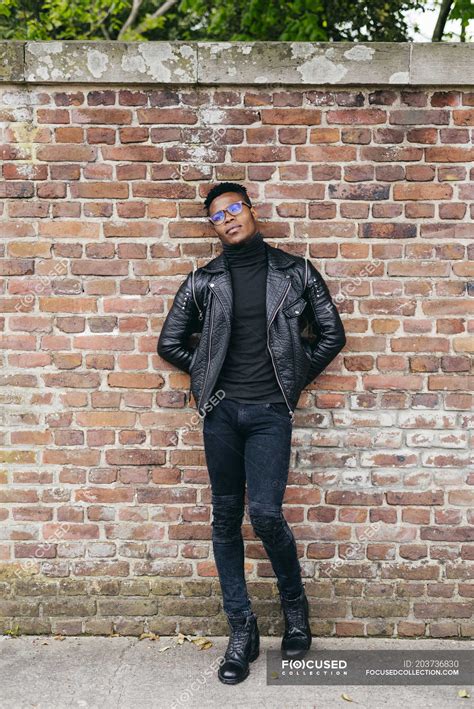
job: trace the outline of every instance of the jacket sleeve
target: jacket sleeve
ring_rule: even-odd
[[[197,330],[197,322],[198,310],[193,297],[191,280],[193,272],[190,272],[177,291],[170,309],[165,319],[157,344],[157,352],[160,357],[174,365],[179,369],[188,373],[193,356],[193,351],[186,345],[190,335]]]
[[[308,385],[324,370],[343,348],[346,343],[345,331],[340,317],[324,279],[308,259],[308,280],[305,295],[309,304],[311,316],[319,333],[319,338],[313,346],[311,354],[311,363],[304,386]]]

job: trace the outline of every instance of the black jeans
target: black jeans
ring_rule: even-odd
[[[213,552],[222,592],[224,613],[231,616],[251,614],[251,604],[247,592],[244,570],[244,546],[241,528],[244,511],[244,500],[246,483],[249,516],[255,534],[261,539],[276,576],[279,592],[286,598],[294,598],[303,588],[295,540],[282,512],[282,503],[287,482],[291,449],[292,423],[287,406],[283,403],[241,403],[224,397],[204,418],[203,435],[206,460],[211,484],[213,518],[212,525]]]

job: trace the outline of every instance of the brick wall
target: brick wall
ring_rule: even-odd
[[[71,57],[63,44],[43,56],[37,46],[14,43],[0,47],[11,59],[0,90],[2,131],[1,232],[1,391],[2,417],[0,483],[0,630],[40,633],[227,632],[212,552],[210,493],[202,443],[202,424],[188,395],[189,377],[157,357],[157,338],[174,294],[188,272],[219,254],[219,241],[203,217],[202,202],[211,184],[223,180],[243,181],[256,205],[263,234],[270,243],[295,254],[309,256],[329,284],[347,331],[347,347],[301,396],[294,426],[292,457],[284,510],[296,537],[316,635],[473,637],[473,571],[472,372],[473,326],[467,279],[472,274],[474,89],[434,72],[431,86],[408,84],[406,76],[391,80],[345,61],[354,76],[343,83],[344,74],[321,86],[314,78],[266,86],[247,76],[201,80],[168,78],[105,76],[64,69]],[[254,535],[246,512],[243,525],[249,590],[264,633],[279,633],[282,626],[273,572],[260,541]],[[98,46],[113,63],[112,49]],[[391,49],[405,57],[405,44]]]

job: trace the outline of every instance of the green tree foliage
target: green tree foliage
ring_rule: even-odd
[[[174,40],[227,41],[298,41],[398,42],[411,40],[405,17],[407,12],[426,8],[426,0],[160,0],[0,0],[0,39],[15,40],[79,40],[170,41]],[[443,38],[445,21],[453,19],[460,23],[461,40],[466,42],[466,30],[469,20],[473,18],[473,0],[440,0],[440,15],[444,17],[438,24],[438,40]]]
[[[117,39],[121,29],[126,21],[132,6],[132,0],[0,0],[0,38],[11,40],[92,40]],[[146,3],[151,10],[156,6],[152,0]],[[150,37],[141,37],[145,40]]]

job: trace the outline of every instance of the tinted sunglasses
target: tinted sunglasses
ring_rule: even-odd
[[[222,224],[225,220],[225,212],[228,211],[232,215],[236,215],[242,212],[243,204],[251,208],[251,205],[241,200],[231,204],[223,210],[220,210],[207,218],[214,224]]]

